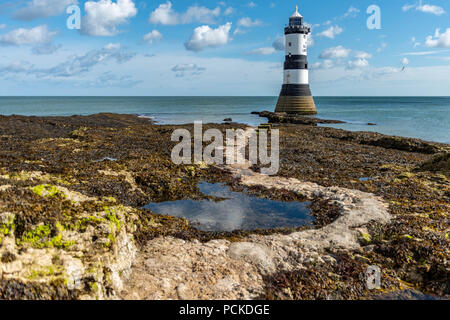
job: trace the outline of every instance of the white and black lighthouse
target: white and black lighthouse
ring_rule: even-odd
[[[281,92],[277,104],[275,112],[282,112],[294,114],[317,114],[316,107],[311,92],[309,84],[309,77],[307,55],[308,38],[311,32],[311,28],[304,24],[303,17],[298,11],[298,5],[295,12],[289,19],[289,24],[285,29],[285,40],[286,54],[284,66],[284,80]]]

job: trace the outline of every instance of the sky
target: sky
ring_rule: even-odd
[[[0,95],[5,96],[136,96],[277,96],[281,90],[284,55],[283,29],[297,4],[306,23],[312,27],[308,51],[311,90],[315,96],[450,96],[450,2],[446,0],[311,0],[197,1],[175,0],[168,1],[118,0],[0,0]],[[372,16],[377,11],[369,10],[374,5],[379,8],[379,16]]]

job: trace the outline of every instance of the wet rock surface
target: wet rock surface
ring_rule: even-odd
[[[182,299],[203,298],[240,299],[263,298],[290,299],[357,299],[370,298],[377,294],[413,288],[423,293],[444,296],[449,294],[449,187],[445,153],[449,145],[386,136],[302,125],[280,125],[280,151],[281,169],[276,180],[264,180],[258,175],[259,165],[252,167],[248,175],[237,175],[230,169],[203,166],[175,166],[170,159],[170,152],[175,143],[170,141],[173,130],[181,126],[154,126],[148,120],[129,115],[103,114],[85,117],[0,117],[0,299],[104,299],[123,298]],[[196,185],[201,181],[228,183],[234,191],[244,191],[256,196],[289,201],[309,199],[316,224],[313,228],[217,233],[199,231],[183,219],[159,215],[140,208],[149,202],[205,198]],[[369,265],[379,265],[383,275],[382,289],[375,292],[366,290],[364,283],[365,271]],[[229,124],[209,126],[223,130],[245,126]],[[192,131],[193,126],[183,126]]]

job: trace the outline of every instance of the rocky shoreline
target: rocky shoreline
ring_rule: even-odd
[[[450,295],[449,236],[450,188],[449,145],[365,132],[354,132],[318,127],[316,122],[280,122],[280,151],[281,169],[278,176],[268,180],[258,174],[260,168],[253,165],[251,175],[242,175],[236,169],[202,165],[177,167],[170,161],[171,134],[177,126],[160,126],[132,115],[101,114],[92,116],[54,117],[0,116],[0,267],[0,299],[247,299],[256,298],[279,299],[366,299],[407,289],[441,297]],[[317,223],[312,229],[258,230],[251,232],[212,233],[199,231],[183,219],[155,214],[141,208],[149,202],[204,198],[196,185],[201,181],[228,183],[234,190],[248,192],[261,197],[291,201],[310,199]],[[363,276],[369,265],[378,265],[382,271],[382,289],[373,291],[367,290]],[[235,124],[212,125],[222,130],[246,126]]]

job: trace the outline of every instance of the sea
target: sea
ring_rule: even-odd
[[[221,123],[225,118],[230,118],[235,122],[257,125],[267,120],[250,113],[254,111],[273,111],[278,97],[216,97],[206,96],[204,97],[0,97],[0,115],[9,115],[57,116],[86,115],[108,112],[113,113],[134,114],[152,119],[159,124],[184,124],[199,121],[206,123]],[[345,124],[334,124],[325,126],[354,131],[373,131],[390,135],[418,138],[429,141],[450,143],[450,97],[315,97],[319,118],[345,121]],[[374,123],[376,126],[369,126],[368,123]]]

